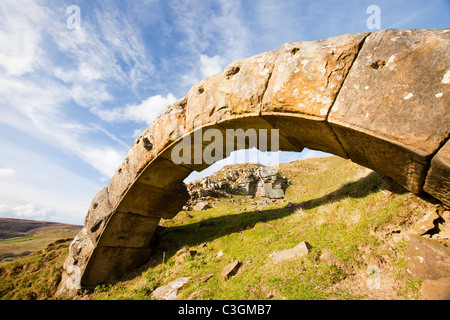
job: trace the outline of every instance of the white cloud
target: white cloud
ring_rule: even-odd
[[[9,206],[4,204],[0,204],[0,217],[7,217],[21,219],[25,219],[45,221],[54,221],[55,217],[55,210],[48,208],[42,208],[30,203],[26,204],[17,206]]]
[[[210,58],[207,55],[201,54],[200,59],[200,70],[202,74],[203,77],[208,77],[221,72],[223,71],[226,62],[224,58],[218,55],[214,55],[216,56]]]
[[[15,178],[19,177],[19,176],[15,170],[10,168],[0,168],[0,179],[5,178]]]
[[[176,102],[176,99],[172,93],[170,93],[165,97],[158,95],[152,96],[143,101],[139,104],[128,105],[124,107],[120,107],[109,110],[97,110],[95,111],[104,121],[113,122],[127,121],[144,122],[149,125],[155,120],[157,116],[165,110],[167,106]]]
[[[0,64],[6,71],[8,75],[22,75],[26,73],[31,72],[37,67],[42,52],[40,45],[42,39],[40,31],[40,27],[45,20],[46,14],[44,10],[32,0],[7,0],[0,2]]]

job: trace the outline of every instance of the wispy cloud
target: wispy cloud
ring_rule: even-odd
[[[45,20],[46,16],[45,10],[34,1],[30,0],[20,0],[16,1],[0,1],[0,66],[4,68],[6,74],[15,76],[20,75],[34,71],[39,65],[39,59],[42,55],[42,51],[39,45],[42,40],[40,27]]]
[[[149,125],[155,120],[157,116],[165,110],[167,106],[177,101],[173,94],[169,93],[166,97],[160,95],[152,96],[143,101],[139,104],[133,104],[106,110],[96,110],[97,114],[105,121],[112,122],[121,122],[128,121],[143,122]]]

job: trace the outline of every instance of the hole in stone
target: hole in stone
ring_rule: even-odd
[[[122,172],[122,168],[119,168],[118,170],[118,174],[121,174]]]
[[[93,206],[94,211],[98,206],[98,203],[94,203]]]
[[[146,137],[142,139],[144,146],[144,148],[148,151],[150,151],[153,147],[153,145],[147,137]]]
[[[240,67],[236,66],[234,66],[227,68],[225,71],[225,75],[227,78],[228,79],[235,75],[236,74],[240,71]]]
[[[299,50],[299,48],[293,48],[291,51],[291,52],[294,56]]]
[[[370,67],[377,70],[381,69],[386,65],[386,61],[384,60],[379,60],[375,62],[370,65]]]
[[[198,94],[202,94],[204,92],[204,88],[203,87],[199,87],[198,90]]]

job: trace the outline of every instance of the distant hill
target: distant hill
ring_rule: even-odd
[[[8,260],[19,256],[23,256],[37,250],[43,249],[49,244],[56,240],[64,238],[72,238],[81,230],[82,226],[60,223],[8,218],[0,218],[0,258]]]

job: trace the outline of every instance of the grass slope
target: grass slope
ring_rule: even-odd
[[[178,293],[178,299],[417,299],[419,284],[408,280],[404,272],[409,228],[434,205],[408,192],[390,179],[351,162],[337,157],[326,157],[281,164],[278,170],[291,181],[285,198],[266,205],[257,204],[260,199],[244,196],[235,196],[231,199],[210,199],[213,208],[198,212],[182,211],[174,219],[161,221],[154,247],[154,255],[147,264],[113,284],[99,286],[91,292],[80,292],[80,299],[150,299],[154,289],[180,277],[190,277],[189,281]],[[33,255],[8,264],[0,264],[0,296],[7,299],[36,298],[51,298],[56,290],[54,279],[59,275],[66,254],[61,243],[60,251],[55,251],[53,259],[38,267],[43,277],[50,281],[47,295],[18,293],[26,289],[24,280],[15,284],[16,293],[8,293],[11,281],[33,276],[34,269],[22,267],[33,259]],[[292,247],[305,240],[314,247],[306,258],[275,265],[268,256],[275,251]],[[237,259],[242,263],[238,272],[225,282],[219,277],[224,266]],[[334,259],[333,263],[323,261],[320,257],[328,251]],[[379,288],[368,285],[375,273],[378,278]],[[288,202],[295,204],[295,210],[284,208]],[[182,254],[188,250],[195,254]],[[24,270],[15,273],[11,270]]]

